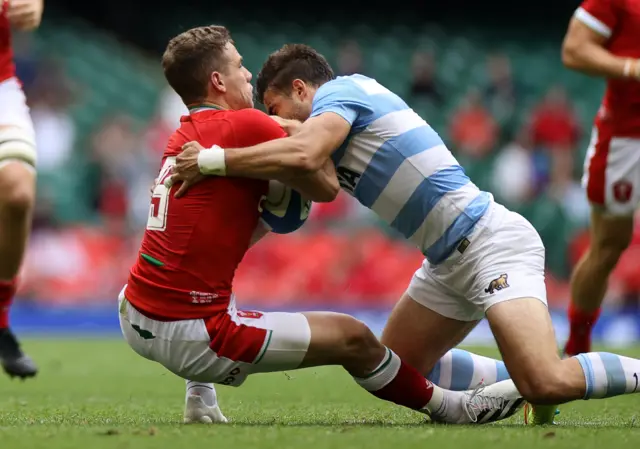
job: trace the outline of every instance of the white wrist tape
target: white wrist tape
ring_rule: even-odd
[[[215,144],[212,148],[201,150],[198,156],[198,164],[201,174],[208,175],[225,176],[226,174],[225,151],[220,147]]]

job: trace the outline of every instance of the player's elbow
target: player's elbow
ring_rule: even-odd
[[[324,185],[323,184],[323,188],[314,193],[313,198],[308,198],[312,201],[318,203],[327,203],[331,202],[335,200],[340,190],[340,187],[337,181],[335,182],[329,182]]]
[[[562,61],[565,67],[576,70],[580,68],[580,54],[579,43],[578,45],[570,41],[566,41],[562,48]]]

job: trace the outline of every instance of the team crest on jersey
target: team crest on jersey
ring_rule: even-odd
[[[622,180],[613,184],[613,191],[615,200],[620,203],[624,203],[628,202],[631,198],[633,191],[633,184],[626,180]]]
[[[260,319],[263,315],[263,313],[255,311],[238,311],[237,314],[238,317],[243,318],[256,319]]]
[[[490,282],[488,287],[485,289],[485,293],[493,294],[494,292],[502,290],[509,287],[508,280],[508,276],[505,272],[498,277]]]

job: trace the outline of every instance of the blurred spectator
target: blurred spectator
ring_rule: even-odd
[[[34,34],[27,32],[12,32],[12,46],[14,54],[14,59],[16,67],[16,73],[22,84],[28,97],[35,80],[39,72],[42,72],[44,68],[40,66],[37,55],[34,48]]]
[[[554,152],[551,157],[551,170],[549,190],[549,195],[561,204],[567,217],[572,221],[574,225],[587,226],[589,221],[590,213],[590,206],[585,193],[579,182],[574,177],[574,156],[573,152],[563,151],[561,152]]]
[[[473,158],[481,158],[489,154],[494,148],[496,144],[498,135],[498,129],[495,121],[489,112],[482,104],[480,92],[476,89],[471,88],[468,92],[461,106],[454,114],[451,120],[450,129],[450,135],[455,148],[462,153]]]
[[[418,98],[423,98],[429,100],[437,105],[443,104],[443,98],[436,81],[435,63],[433,53],[424,51],[416,51],[413,56],[411,69],[412,73],[411,95]]]
[[[506,205],[515,205],[529,201],[535,193],[534,168],[532,154],[527,132],[520,132],[515,139],[510,142],[500,151],[495,163],[494,173],[492,179],[493,184],[492,189]]]
[[[119,114],[108,119],[94,136],[92,140],[92,156],[94,168],[98,182],[98,188],[93,200],[94,208],[109,224],[121,229],[127,229],[127,221],[130,217],[135,223],[145,222],[148,209],[148,187],[152,183],[157,167],[151,167],[142,148],[141,143],[136,133],[135,124],[129,116],[123,114]],[[131,210],[131,199],[137,197],[141,194],[146,195],[144,211],[136,209]]]
[[[68,111],[72,101],[71,91],[68,80],[62,70],[62,66],[56,61],[49,60],[43,64],[40,71],[34,81],[29,94],[29,99],[36,137],[38,156],[38,169],[42,172],[49,172],[54,171],[64,165],[68,160],[73,150],[76,136],[76,126]]]
[[[162,91],[160,95],[154,116],[149,123],[145,132],[145,143],[150,152],[149,157],[157,159],[158,165],[160,156],[163,154],[169,137],[179,126],[179,121],[181,116],[188,114],[188,110],[181,99],[170,86],[166,86]]]
[[[351,75],[355,73],[365,74],[362,55],[360,45],[355,41],[347,41],[338,49],[337,64],[337,75],[343,75],[341,76]]]
[[[568,100],[565,89],[557,85],[551,87],[546,94],[543,100],[533,111],[530,122],[530,130],[533,143],[536,148],[548,151],[571,151],[575,149],[578,140],[580,136],[580,127],[576,116]]]
[[[506,55],[499,53],[495,53],[487,56],[487,72],[488,84],[484,90],[484,98],[489,110],[497,121],[508,126],[513,119],[518,99],[518,90],[512,75],[511,61]]]

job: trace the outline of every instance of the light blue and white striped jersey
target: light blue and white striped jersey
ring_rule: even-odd
[[[432,264],[439,264],[449,257],[465,237],[469,235],[478,221],[486,212],[493,199],[490,194],[479,190],[472,182],[436,132],[399,97],[371,78],[358,74],[335,79],[321,86],[314,97],[311,117],[333,111],[351,124],[351,131],[347,139],[332,155],[342,188],[417,246]]]

